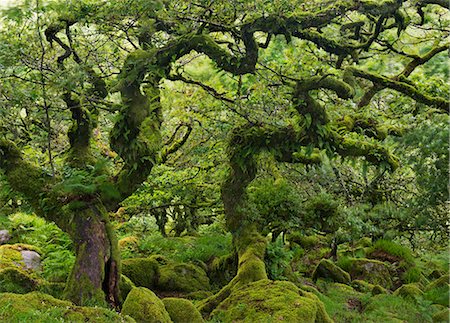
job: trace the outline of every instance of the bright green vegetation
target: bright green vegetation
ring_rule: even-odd
[[[0,320],[6,322],[61,322],[61,320],[69,322],[83,322],[87,321],[102,322],[135,322],[129,317],[117,314],[113,311],[102,308],[81,307],[76,306],[69,302],[60,300],[39,292],[34,292],[28,294],[22,295],[10,293],[0,293]]]
[[[449,295],[448,209],[450,69],[448,64],[450,5],[444,0],[272,0],[107,0],[21,0],[0,11],[0,322],[56,321],[221,322],[448,322]]]

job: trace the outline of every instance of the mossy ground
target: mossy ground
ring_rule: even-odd
[[[39,323],[44,322],[48,323],[59,322],[84,322],[88,321],[95,322],[133,322],[134,320],[129,317],[123,316],[109,310],[102,308],[98,308],[82,307],[76,306],[69,302],[56,299],[49,295],[38,292],[27,293],[23,295],[8,293],[4,293],[0,294],[0,321],[12,323],[15,322],[34,322]]]

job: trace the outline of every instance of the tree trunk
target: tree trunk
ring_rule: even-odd
[[[240,283],[244,284],[268,278],[267,276],[264,259],[266,248],[266,240],[257,230],[257,226],[254,224],[250,224],[244,225],[237,232],[233,234],[233,241],[238,253],[238,270],[236,280]]]
[[[71,224],[70,234],[75,244],[76,260],[74,266],[67,282],[65,292],[65,297],[78,305],[96,305],[105,306],[107,303],[116,308],[120,306],[119,295],[120,265],[120,259],[118,249],[118,244],[105,212],[93,206],[77,211]]]

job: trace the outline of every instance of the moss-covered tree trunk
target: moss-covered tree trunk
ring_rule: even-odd
[[[256,223],[252,221],[251,215],[246,209],[247,198],[246,191],[247,187],[255,177],[257,169],[256,164],[252,156],[244,158],[241,157],[237,150],[236,153],[231,156],[230,161],[231,170],[227,179],[222,186],[222,197],[226,219],[227,226],[233,236],[233,243],[238,255],[238,271],[235,280],[243,283],[247,283],[267,278],[265,267],[264,258],[266,247],[266,241],[259,232]]]
[[[116,307],[119,306],[119,284],[120,262],[117,241],[108,221],[106,214],[100,209],[95,206],[92,206],[83,210],[79,210],[76,214],[71,224],[70,234],[75,245],[76,260],[65,289],[65,297],[77,304],[82,305],[105,305],[108,303]]]

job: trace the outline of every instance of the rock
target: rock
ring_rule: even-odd
[[[371,293],[373,296],[382,294],[386,294],[389,292],[386,289],[379,285],[375,285],[371,291]]]
[[[59,322],[62,320],[66,322],[102,322],[106,323],[113,322],[134,322],[130,317],[126,317],[109,310],[103,308],[83,307],[76,306],[68,301],[63,301],[46,294],[38,292],[32,292],[24,295],[8,293],[4,293],[0,294],[0,309],[8,309],[6,310],[0,310],[0,322]]]
[[[39,249],[33,246],[24,244],[15,244],[13,245],[5,244],[0,246],[0,269],[12,267],[18,267],[22,269],[30,270],[36,268],[40,269],[40,260]]]
[[[0,245],[7,243],[11,238],[11,236],[8,230],[0,230]]]
[[[138,238],[135,236],[127,236],[129,237],[125,237],[119,240],[118,243],[120,250],[124,250],[128,248],[130,249],[134,249],[137,248],[138,244]]]
[[[390,289],[393,285],[390,272],[388,266],[384,263],[380,261],[371,259],[361,258],[349,258],[346,266],[350,275],[353,280],[363,280],[369,283],[382,286],[384,288]]]
[[[444,275],[438,279],[428,284],[424,289],[425,292],[423,297],[434,304],[439,304],[447,307],[449,306],[450,292],[449,275]]]
[[[270,322],[277,321],[310,323],[317,322],[332,322],[325,310],[322,302],[314,294],[307,292],[301,290],[292,283],[284,281],[273,281],[265,279],[241,286],[233,288],[229,297],[224,300],[211,314],[212,320],[223,322]]]
[[[123,304],[122,311],[122,315],[128,315],[133,318],[138,322],[159,323],[168,323],[172,322],[169,314],[165,308],[164,304],[153,292],[146,288],[142,287],[136,287],[131,290]]]
[[[363,293],[370,292],[372,291],[375,286],[374,285],[369,283],[362,280],[355,280],[351,282],[351,286],[356,290]]]
[[[168,313],[169,313],[171,320],[175,323],[200,323],[204,321],[200,313],[194,305],[188,300],[180,298],[164,298],[162,300]]]
[[[425,287],[425,291],[429,291],[433,289],[436,289],[442,287],[447,287],[449,284],[449,277],[448,275],[444,275],[435,280],[430,283]]]
[[[396,290],[394,291],[393,295],[396,296],[401,296],[405,298],[410,298],[414,300],[418,297],[424,296],[422,290],[415,284],[405,284],[400,287]]]
[[[196,291],[188,294],[184,295],[185,298],[192,300],[202,300],[207,298],[213,295],[213,293],[209,291]]]
[[[134,258],[130,259],[126,259],[122,261],[122,273],[126,276],[137,286],[145,287],[151,289],[155,287],[159,277],[159,266],[158,262],[153,259],[147,258]]]
[[[39,254],[37,252],[29,250],[21,250],[20,253],[21,253],[23,264],[24,262],[25,269],[37,271],[42,269],[41,262],[41,258]]]
[[[127,277],[125,275],[121,275],[121,280],[119,286],[121,299],[124,300],[132,289],[132,288],[136,287],[134,283]]]
[[[336,282],[345,284],[349,284],[351,280],[350,275],[342,269],[335,265],[334,263],[327,259],[322,259],[316,267],[313,273],[312,277],[313,281],[317,281],[318,278],[322,278],[330,280]]]
[[[30,292],[36,289],[38,285],[38,281],[31,277],[32,276],[21,269],[16,267],[8,267],[10,268],[0,269],[0,292],[12,292],[22,294]]]
[[[158,291],[170,292],[174,291],[188,293],[203,290],[210,290],[210,286],[209,279],[204,270],[198,266],[192,264],[178,263],[170,263],[160,267],[160,276],[157,285]]]
[[[446,323],[450,321],[450,309],[448,308],[446,308],[442,310],[434,314],[433,313],[432,319],[434,323]]]

